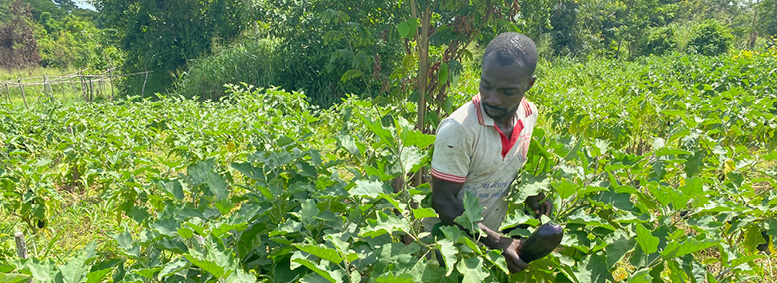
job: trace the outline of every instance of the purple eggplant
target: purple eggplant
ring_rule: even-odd
[[[536,229],[521,245],[518,249],[518,255],[526,263],[539,259],[548,255],[559,245],[563,237],[563,230],[561,226],[549,223],[545,223]]]

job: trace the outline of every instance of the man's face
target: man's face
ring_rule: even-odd
[[[501,65],[497,60],[494,52],[484,58],[482,66],[482,75],[479,89],[480,95],[486,114],[493,119],[498,120],[508,118],[513,116],[518,108],[525,94],[533,85],[535,80],[518,61],[514,62],[509,65]]]

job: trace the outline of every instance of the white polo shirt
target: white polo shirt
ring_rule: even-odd
[[[538,117],[535,105],[524,98],[515,115],[515,126],[512,134],[509,138],[496,127],[494,120],[486,115],[480,102],[480,96],[476,95],[472,100],[441,121],[437,131],[431,173],[436,178],[456,183],[462,183],[463,187],[456,197],[462,201],[467,192],[471,192],[479,199],[479,203],[485,207],[482,213],[483,219],[482,223],[497,232],[505,217],[508,204],[505,197],[511,184],[517,176],[518,170],[523,167],[530,144],[532,132]],[[423,222],[429,230],[440,219],[433,218]]]

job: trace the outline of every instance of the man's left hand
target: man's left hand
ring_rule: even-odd
[[[545,200],[546,197],[544,193],[540,193],[537,195],[528,197],[524,203],[534,212],[537,217],[544,215],[550,216],[552,209],[552,204],[549,199]]]

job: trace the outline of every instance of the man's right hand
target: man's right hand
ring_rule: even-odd
[[[518,250],[522,242],[522,241],[518,239],[508,238],[512,240],[507,242],[504,247],[500,247],[505,258],[508,268],[511,273],[516,273],[528,268],[528,263],[525,262],[519,257]]]

